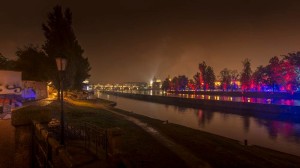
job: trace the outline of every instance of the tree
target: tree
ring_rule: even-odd
[[[259,66],[255,71],[252,76],[252,79],[256,87],[256,89],[260,91],[262,88],[262,86],[267,85],[268,85],[268,77],[267,72],[268,74],[267,68],[262,66]]]
[[[81,90],[83,85],[82,82],[89,77],[90,77],[89,72],[91,68],[89,64],[88,59],[82,56],[84,51],[79,44],[77,40],[74,32],[72,26],[72,14],[70,9],[66,9],[63,13],[62,6],[55,6],[52,12],[48,14],[48,18],[47,23],[42,25],[42,26],[46,40],[43,46],[44,51],[49,58],[50,69],[49,78],[53,81],[55,86],[58,86],[58,79],[55,60],[56,57],[62,57],[67,58],[68,62],[65,74],[64,87],[68,89],[77,90]]]
[[[199,72],[197,72],[193,77],[195,84],[195,90],[202,88],[201,87],[200,79],[201,77]]]
[[[244,59],[246,60],[242,61],[243,66],[243,70],[241,74],[241,80],[240,78],[242,89],[243,90],[248,90],[250,89],[251,79],[252,70],[251,69],[251,64],[249,59]]]
[[[193,79],[189,79],[188,82],[188,84],[187,85],[189,90],[195,90],[196,86],[196,85]]]
[[[281,61],[277,56],[270,58],[269,63],[266,67],[266,76],[268,77],[267,82],[270,87],[273,88],[273,91],[278,90],[293,92],[297,91],[298,88],[300,84],[300,73],[299,75],[300,70],[299,65],[300,67],[300,52],[295,52],[297,53],[290,53],[287,55],[283,55]]]
[[[22,78],[25,80],[44,81],[48,81],[49,66],[48,62],[48,58],[43,51],[42,51],[36,46],[30,45],[28,46],[24,46],[24,48],[18,48],[16,54],[18,58],[16,62],[16,66],[15,69],[21,71],[22,71]]]
[[[173,77],[172,81],[171,79],[171,86],[172,90],[178,91],[179,89],[179,81],[178,77],[174,76],[176,77]]]
[[[228,91],[231,81],[231,77],[230,70],[226,68],[224,68],[224,69],[220,71],[220,78],[221,84],[223,91],[226,90]]]
[[[239,79],[239,74],[237,70],[230,70],[231,83],[232,83],[231,89],[233,92],[233,89],[237,89],[238,85],[237,87],[236,81],[240,80]]]
[[[184,75],[179,75],[178,78],[179,90],[181,90],[181,91],[186,89],[186,87],[188,83],[188,78]]]
[[[202,85],[204,90],[205,90],[209,88],[209,89],[213,89],[214,87],[215,78],[216,78],[212,67],[206,65],[206,64],[203,60],[203,62],[199,64],[200,75],[199,78],[200,88]]]
[[[272,57],[269,61],[269,63],[266,68],[267,68],[268,84],[273,90],[274,93],[275,89],[278,89],[280,83],[282,83],[281,70],[280,61],[278,57],[276,56],[274,57]]]
[[[162,87],[162,90],[166,91],[171,89],[171,82],[169,78],[167,78],[163,81],[162,85],[161,89]]]
[[[299,66],[300,66],[300,52],[299,51],[295,53],[288,53],[288,55],[283,55],[284,59],[289,60],[289,61],[292,65]]]
[[[297,81],[299,74],[297,74],[297,71],[299,71],[299,69],[292,61],[287,58],[283,58],[285,59],[281,60],[280,65],[282,71],[281,72],[282,79],[283,79],[281,84],[280,82],[280,84],[285,91],[293,92],[296,91],[299,84],[299,81]]]
[[[5,57],[0,53],[0,69],[3,70],[14,70],[15,66],[15,61],[11,60],[9,60],[9,59]]]
[[[211,90],[214,89],[215,85],[215,82],[216,78],[212,67],[210,66],[209,65],[206,69],[205,78],[204,80],[207,86],[205,87]]]
[[[6,62],[9,60],[5,57],[0,53],[0,66],[3,67],[6,63]]]
[[[300,69],[300,52],[295,52],[297,53],[290,53],[287,55],[282,56],[284,57],[282,61],[282,66],[281,66],[284,70],[283,77],[286,84],[285,85],[285,90],[288,91],[293,92],[297,91],[298,88],[300,84],[300,73],[299,75]]]
[[[198,69],[199,67],[200,74],[199,79],[200,87],[201,89],[201,85],[205,91],[206,89],[206,83],[205,78],[207,65],[206,64],[204,60],[203,62],[199,64]]]

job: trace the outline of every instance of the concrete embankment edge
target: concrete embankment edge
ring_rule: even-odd
[[[172,97],[153,95],[133,94],[129,93],[111,92],[105,92],[106,94],[110,94],[124,97],[129,98],[153,102],[164,104],[180,106],[187,107],[191,107],[207,109],[219,110],[226,111],[230,110],[231,112],[238,113],[251,114],[264,112],[264,114],[286,115],[290,115],[299,116],[300,114],[300,106],[277,105],[273,104],[264,104],[245,102],[222,101],[220,100],[212,100],[196,99],[190,98]]]

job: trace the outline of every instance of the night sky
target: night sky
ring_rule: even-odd
[[[187,75],[190,79],[198,70],[198,64],[203,61],[214,68],[216,76],[222,68],[236,69],[241,72],[242,66],[241,61],[248,57],[251,61],[253,71],[260,65],[266,65],[271,57],[282,55],[300,50],[300,2],[287,0],[277,1],[269,0],[265,1],[261,0],[225,0],[144,0],[134,0],[92,1],[88,0],[82,1],[67,0],[63,1],[28,0],[24,1],[11,0],[1,2],[0,11],[0,51],[5,57],[15,58],[15,52],[17,48],[31,43],[41,45],[45,39],[41,27],[42,23],[46,22],[47,14],[57,4],[70,8],[73,14],[73,27],[79,42],[85,51],[84,56],[88,57],[92,67],[91,74],[92,83],[103,82],[149,81],[155,76],[164,80],[168,75]]]

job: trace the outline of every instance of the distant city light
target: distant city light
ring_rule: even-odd
[[[85,80],[81,83],[88,84],[89,84],[89,80]]]

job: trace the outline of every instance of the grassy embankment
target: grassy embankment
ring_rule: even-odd
[[[261,168],[270,167],[274,168],[291,167],[300,167],[300,157],[295,156],[264,148],[256,146],[246,146],[242,145],[237,141],[227,138],[197,130],[174,124],[170,123],[169,124],[165,124],[161,121],[118,109],[115,110],[118,112],[135,117],[157,129],[163,134],[170,137],[176,142],[184,146],[192,152],[198,157],[209,163],[213,167],[221,167],[219,168],[228,167],[244,167],[242,168],[249,167]]]
[[[74,104],[65,103],[65,111],[66,121],[75,125],[80,124],[84,122],[88,122],[103,128],[111,128],[118,127],[122,129],[122,139],[121,150],[124,157],[127,160],[133,165],[137,166],[154,167],[185,167],[185,163],[181,160],[174,154],[165,147],[160,144],[156,141],[149,135],[140,128],[128,121],[117,115],[107,111],[104,109],[94,108],[90,102],[85,101],[81,101]],[[45,107],[52,112],[53,116],[59,119],[60,115],[59,111],[60,107],[58,102],[54,102]],[[92,103],[95,103],[105,105],[109,105],[111,102],[106,101],[92,100]]]
[[[200,158],[206,161],[212,165],[212,167],[279,167],[299,167],[300,163],[300,158],[298,157],[278,152],[254,146],[242,146],[237,141],[196,130],[173,124],[165,124],[161,121],[142,116],[122,110],[113,108],[109,108],[117,112],[135,117],[157,129],[163,134],[173,139],[175,142],[184,146]],[[113,114],[101,108],[101,105],[94,107],[94,104],[103,104],[103,107],[111,102],[107,101],[93,100],[91,102],[87,101],[79,101],[78,105],[65,104],[66,119],[68,123],[78,124],[87,121],[101,127],[105,128],[120,127],[123,131],[121,149],[125,157],[134,164],[145,162],[147,166],[144,167],[185,167],[184,162],[165,147],[160,144],[153,138],[141,129],[132,123],[115,114]],[[53,116],[59,118],[59,102],[54,102],[43,108],[51,111]]]
[[[260,147],[254,146],[246,146],[240,145],[240,143],[234,140],[204,132],[202,131],[196,130],[170,123],[169,124],[165,124],[161,121],[129,112],[119,109],[114,108],[115,111],[124,114],[135,117],[160,131],[163,134],[171,138],[176,142],[184,146],[196,155],[209,163],[214,167],[279,167],[277,168],[286,167],[299,167],[300,163],[300,159],[299,157]]]

